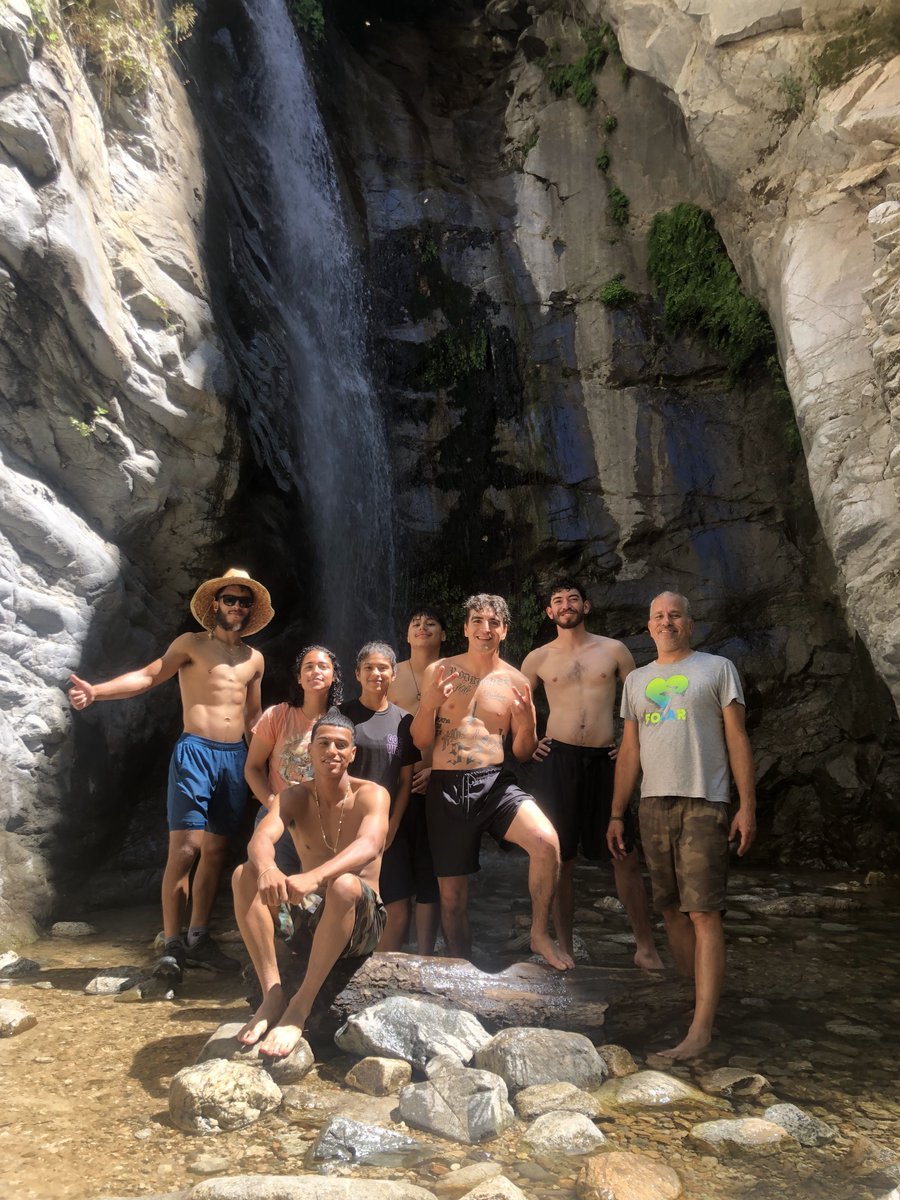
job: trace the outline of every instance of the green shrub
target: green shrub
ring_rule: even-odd
[[[618,44],[612,29],[604,23],[596,29],[582,35],[586,48],[585,54],[571,64],[565,66],[557,61],[558,47],[551,47],[551,53],[541,63],[546,75],[549,88],[559,98],[570,92],[582,107],[590,108],[596,99],[597,91],[593,76],[600,71],[611,53],[618,55]]]
[[[595,161],[598,170],[605,173],[608,171],[610,164],[610,157],[608,152],[604,151],[597,154]]]
[[[648,238],[648,272],[657,284],[663,296],[666,322],[674,332],[689,330],[699,333],[715,349],[723,354],[732,377],[775,354],[774,336],[764,310],[756,299],[745,294],[710,214],[692,204],[682,203],[654,217]]]
[[[803,82],[796,75],[789,74],[779,78],[779,89],[787,102],[785,112],[790,116],[795,116],[800,114],[805,106],[806,92]]]
[[[831,88],[839,86],[867,62],[886,59],[900,52],[900,0],[888,0],[874,12],[864,7],[841,23],[820,52],[812,58],[811,67],[812,82],[818,87]]]
[[[624,273],[619,273],[602,285],[597,297],[605,306],[618,309],[633,305],[638,299],[638,295],[624,284]]]
[[[608,114],[604,119],[603,125],[606,132],[611,134],[617,128],[618,122],[617,117],[612,114]]]
[[[85,69],[101,81],[103,107],[109,107],[113,92],[125,96],[135,96],[145,93],[149,85],[153,69],[163,61],[167,50],[166,35],[158,24],[152,0],[114,0],[104,3],[99,0],[68,0],[62,10],[65,25],[73,43],[82,52]]]
[[[622,227],[627,226],[630,216],[630,202],[626,194],[616,186],[612,186],[608,194],[610,218],[615,225]]]
[[[454,329],[440,333],[430,343],[426,357],[420,369],[421,377],[426,386],[432,388],[451,387],[471,375],[486,370],[488,363],[488,341],[486,329],[482,326],[473,330]]]
[[[323,40],[325,32],[325,20],[321,0],[290,0],[289,11],[295,26],[317,43]]]

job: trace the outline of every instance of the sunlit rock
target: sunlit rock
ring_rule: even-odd
[[[589,1117],[597,1116],[599,1112],[598,1104],[591,1094],[567,1082],[548,1084],[536,1084],[520,1090],[514,1097],[513,1104],[517,1114],[521,1119],[531,1120],[547,1112],[558,1111],[581,1113]]]
[[[700,1123],[692,1127],[690,1134],[691,1141],[703,1152],[720,1153],[744,1152],[757,1153],[771,1153],[785,1143],[793,1143],[794,1140],[784,1127],[768,1120],[754,1117],[744,1117],[729,1120],[725,1119]]]
[[[419,999],[396,996],[379,1002],[352,1016],[335,1034],[335,1042],[343,1051],[364,1057],[372,1055],[405,1059],[415,1066],[422,1067],[439,1053],[449,1052],[467,1063],[478,1048],[490,1041],[490,1036],[477,1019],[470,1014],[456,1009],[448,1009]]]
[[[589,1157],[577,1179],[577,1194],[581,1200],[675,1200],[682,1195],[682,1185],[679,1177],[673,1169],[643,1154],[618,1151],[614,1151]]]
[[[485,1070],[464,1069],[446,1071],[423,1083],[411,1084],[400,1092],[399,1115],[407,1124],[460,1142],[475,1143],[494,1137],[514,1121],[514,1113],[508,1101],[507,1087],[502,1078]]]
[[[607,1077],[606,1065],[587,1037],[558,1030],[531,1028],[511,1028],[503,1030],[475,1053],[474,1062],[477,1067],[500,1074],[512,1093],[537,1084],[568,1082],[582,1088],[596,1087]]]
[[[795,1105],[788,1103],[778,1103],[767,1108],[762,1115],[763,1119],[781,1126],[792,1137],[803,1146],[819,1146],[828,1144],[834,1140],[838,1131],[823,1121],[805,1112]]]
[[[607,1139],[601,1130],[583,1113],[567,1111],[548,1111],[537,1117],[522,1134],[522,1143],[531,1149],[533,1153],[546,1156],[561,1155],[579,1155],[591,1153],[605,1143]]]
[[[258,1067],[216,1058],[179,1071],[172,1080],[169,1090],[169,1115],[175,1127],[187,1133],[215,1134],[244,1127],[254,1123],[265,1113],[279,1108],[282,1098],[281,1091],[268,1073]]]
[[[395,1093],[411,1082],[411,1065],[401,1060],[372,1057],[364,1058],[346,1073],[345,1080],[350,1086],[368,1094],[376,1096],[383,1096]]]

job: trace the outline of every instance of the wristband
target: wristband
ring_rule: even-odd
[[[274,866],[259,873],[258,880],[262,879],[265,875],[277,869],[278,867]]]
[[[610,823],[613,821],[621,821],[624,825],[624,817],[618,816],[610,816]]]

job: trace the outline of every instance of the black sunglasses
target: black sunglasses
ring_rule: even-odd
[[[223,594],[216,598],[226,606],[238,606],[243,609],[251,609],[255,601],[253,597],[249,597],[227,594]]]

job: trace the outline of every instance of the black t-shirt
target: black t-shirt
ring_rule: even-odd
[[[357,752],[348,772],[351,776],[379,783],[389,791],[392,808],[399,789],[402,768],[416,763],[421,758],[411,736],[412,716],[390,701],[384,711],[373,711],[357,699],[343,703],[339,709],[355,726]]]

